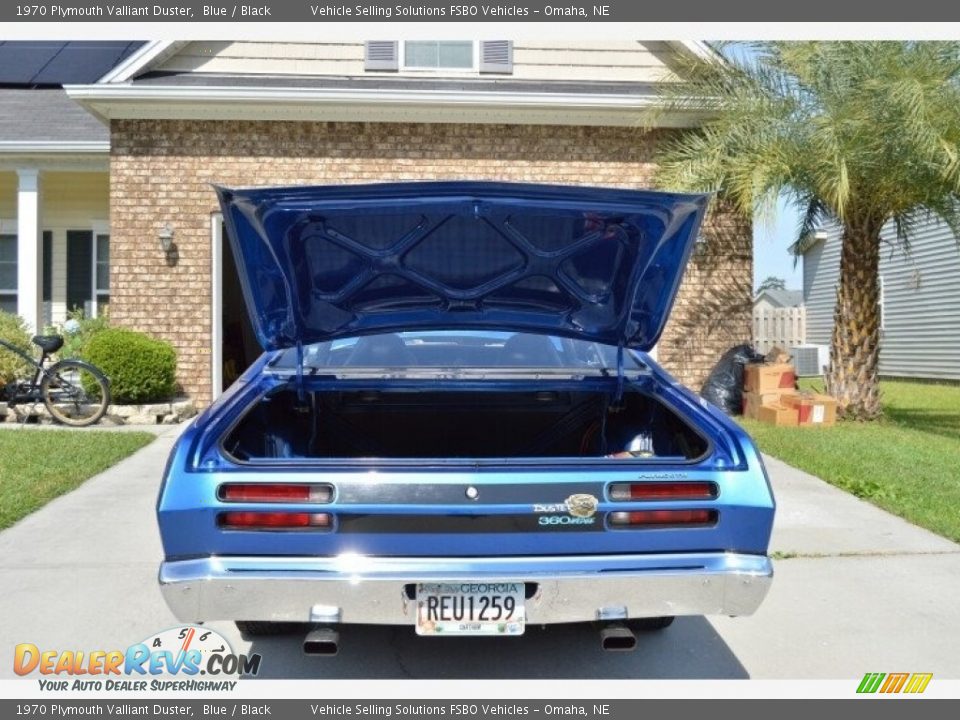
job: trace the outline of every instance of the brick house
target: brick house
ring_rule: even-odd
[[[696,115],[656,115],[660,128],[648,134],[638,127],[657,105],[657,83],[677,81],[676,69],[684,55],[711,53],[705,45],[691,42],[622,42],[587,43],[406,41],[283,43],[261,42],[149,42],[96,82],[65,87],[68,95],[109,127],[109,302],[112,321],[172,340],[178,350],[180,381],[185,391],[204,405],[259,351],[248,325],[211,184],[234,186],[465,179],[641,187],[650,186],[655,143],[698,122]],[[715,207],[657,352],[661,362],[681,380],[696,387],[716,359],[729,345],[749,339],[751,331],[752,244],[750,223]]]

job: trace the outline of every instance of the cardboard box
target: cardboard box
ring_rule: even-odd
[[[749,418],[757,419],[759,408],[764,405],[774,405],[781,404],[780,400],[785,393],[779,391],[775,392],[763,393],[744,392],[742,395],[742,409],[743,415]],[[795,390],[786,391],[792,394]]]
[[[758,409],[757,418],[759,421],[777,426],[798,426],[798,411],[794,408],[783,405],[777,404],[775,405],[763,405]]]
[[[810,393],[797,393],[783,398],[782,402],[785,406],[795,409],[798,414],[798,423],[802,426],[818,425],[823,426],[832,426],[836,423],[837,401],[832,396]]]
[[[794,391],[796,379],[794,367],[788,363],[778,363],[770,364],[765,363],[761,364],[747,364],[744,369],[744,391],[762,394],[780,391]]]
[[[782,364],[789,363],[792,358],[786,351],[776,346],[775,346],[765,355],[764,362],[771,364]]]

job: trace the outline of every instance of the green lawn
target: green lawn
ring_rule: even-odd
[[[877,423],[840,422],[834,428],[794,428],[776,427],[741,418],[741,423],[756,440],[761,450],[905,518],[955,541],[960,541],[960,386],[884,381],[882,387],[885,418]],[[806,381],[805,386],[821,389],[821,383]]]
[[[40,430],[25,428],[5,428],[0,431],[0,529],[8,527],[56,497],[72,490],[92,476],[111,466],[152,441],[155,435],[142,432],[73,431],[61,430]]]

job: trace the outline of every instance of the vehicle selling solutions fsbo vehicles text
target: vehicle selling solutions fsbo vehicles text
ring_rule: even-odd
[[[531,12],[528,8],[512,5],[499,5],[483,4],[479,5],[461,4],[453,4],[447,7],[432,7],[402,4],[391,5],[332,5],[310,4],[310,11],[313,17],[338,17],[379,17],[384,18],[416,16],[448,17],[452,18],[465,17],[529,17]]]

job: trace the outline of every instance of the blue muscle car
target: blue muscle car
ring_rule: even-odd
[[[257,362],[183,434],[169,459],[157,507],[165,555],[158,579],[169,606],[182,622],[233,620],[248,635],[304,626],[306,652],[335,653],[339,623],[405,624],[423,635],[518,635],[529,624],[599,621],[607,649],[632,648],[636,629],[663,628],[677,615],[750,615],[762,601],[773,575],[767,552],[775,504],[759,454],[740,427],[676,382],[646,354],[661,336],[709,197],[614,189],[493,183],[453,182],[218,190],[251,319],[264,352]]]

